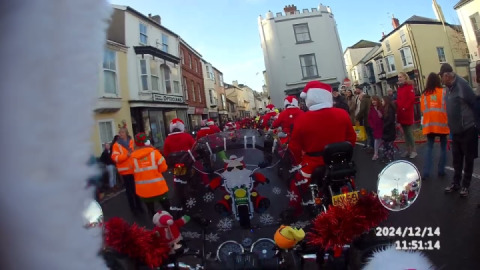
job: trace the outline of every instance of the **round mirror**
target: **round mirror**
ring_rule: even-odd
[[[421,175],[415,165],[410,162],[403,160],[398,160],[387,165],[378,176],[378,197],[383,206],[389,210],[394,211],[400,211],[406,209],[415,201],[419,194],[421,185]]]
[[[84,226],[88,228],[94,227],[101,226],[103,222],[103,212],[101,207],[97,201],[93,200],[88,200],[85,204],[85,209],[83,212],[84,222]]]

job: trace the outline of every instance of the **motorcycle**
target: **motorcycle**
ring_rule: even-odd
[[[418,196],[421,189],[420,175],[413,165],[404,161],[398,161],[390,164],[379,174],[377,195],[366,195],[365,191],[359,190],[358,200],[351,200],[344,194],[338,199],[338,203],[332,203],[313,219],[308,217],[304,220],[300,218],[291,223],[286,223],[276,218],[288,204],[287,184],[277,178],[274,168],[279,161],[274,159],[274,166],[259,168],[270,180],[269,185],[259,185],[257,189],[274,203],[262,213],[255,212],[255,203],[246,196],[238,198],[246,198],[232,205],[233,197],[228,206],[235,208],[240,205],[253,206],[249,211],[248,220],[251,226],[236,226],[232,219],[238,219],[232,210],[221,217],[213,211],[218,202],[223,200],[225,195],[235,196],[235,189],[230,193],[216,194],[210,189],[203,190],[203,203],[199,209],[205,209],[200,214],[208,226],[197,226],[199,222],[191,222],[182,228],[186,249],[181,253],[173,255],[175,259],[166,261],[161,265],[153,266],[163,269],[309,269],[312,264],[323,269],[336,265],[338,269],[361,269],[375,250],[391,244],[391,240],[381,242],[371,235],[372,229],[379,224],[372,224],[372,214],[388,208],[380,200],[399,200],[405,180],[414,184],[415,193],[408,204],[401,207],[390,207],[392,211],[399,211],[411,206]],[[263,161],[263,137],[257,137],[254,130],[243,130],[235,132],[235,140],[228,134],[210,135],[199,141],[192,151],[196,161],[192,167],[200,174],[205,173],[219,178],[219,186],[242,183],[250,183],[251,179],[247,177],[239,178],[232,178],[227,174],[228,170],[248,171],[244,168],[240,170],[240,166],[258,168],[258,162]],[[278,227],[283,224],[305,229],[307,238],[288,251],[280,249],[276,244],[273,237]],[[215,173],[201,171],[199,164],[201,155],[205,155],[212,163]],[[343,217],[349,212],[343,208],[358,207],[358,214],[353,217]],[[230,159],[219,158],[213,154],[224,151],[230,156],[234,155],[238,157]],[[398,193],[391,194],[392,178],[399,187]],[[363,224],[355,230],[344,226],[352,226],[352,224]],[[242,172],[240,175],[250,176],[255,169],[247,173]],[[349,218],[350,222],[337,222],[342,218]],[[367,200],[368,205],[365,198],[375,200],[376,204]],[[250,189],[250,185],[245,185],[244,189]],[[106,229],[106,235],[112,237]],[[322,186],[318,185],[319,193]],[[331,235],[335,231],[335,238]],[[201,249],[194,249],[200,245]],[[195,263],[195,258],[200,261]],[[237,159],[243,156],[243,160]],[[336,220],[331,220],[333,216]]]
[[[189,151],[178,151],[170,154],[166,159],[167,164],[169,169],[169,173],[173,174],[173,180],[175,196],[180,201],[183,206],[186,202],[187,198],[195,196],[197,189],[201,187],[200,182],[196,174],[194,169],[192,169],[193,164],[195,161],[193,154]]]

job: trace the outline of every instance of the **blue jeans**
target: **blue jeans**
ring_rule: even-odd
[[[438,175],[445,175],[446,157],[447,134],[435,134],[431,133],[427,135],[427,152],[425,157],[425,161],[423,171],[423,176],[429,178],[433,162],[433,148],[436,136],[440,137],[440,154],[438,166]]]

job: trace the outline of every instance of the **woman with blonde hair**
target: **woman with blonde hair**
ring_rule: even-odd
[[[412,159],[417,156],[414,138],[413,134],[414,114],[415,93],[414,92],[413,83],[405,72],[400,72],[398,75],[398,85],[396,105],[397,105],[397,121],[402,127],[405,138],[405,143],[407,148],[406,152],[402,154],[402,157],[408,157]]]
[[[438,75],[432,72],[428,76],[425,90],[422,94],[420,103],[423,116],[422,119],[422,133],[427,136],[427,153],[425,157],[425,161],[423,171],[423,179],[427,179],[430,175],[433,158],[433,147],[436,136],[440,137],[440,157],[437,170],[438,170],[438,176],[445,176],[446,156],[447,136],[450,132],[448,125],[445,99],[445,90],[442,86],[441,81]]]

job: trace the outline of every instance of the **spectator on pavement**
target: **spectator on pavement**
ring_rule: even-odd
[[[390,87],[388,90],[387,88],[387,92],[388,98],[389,96],[391,100],[394,101],[397,99],[397,95]]]
[[[349,108],[347,102],[343,96],[338,92],[338,89],[334,89],[332,90],[333,102],[333,107],[343,109],[348,113],[349,113]]]
[[[392,162],[394,158],[394,141],[396,137],[396,123],[395,121],[396,117],[395,113],[396,113],[395,105],[390,97],[387,96],[382,98],[383,114],[383,132],[382,136],[384,149],[384,161],[388,163]]]
[[[478,133],[475,124],[475,117],[473,109],[474,107],[475,95],[468,82],[453,72],[453,68],[447,62],[441,66],[439,75],[441,76],[443,84],[447,86],[446,93],[446,107],[448,119],[448,124],[452,137],[452,152],[454,172],[453,182],[444,191],[448,193],[458,190],[461,185],[460,195],[464,197],[468,196],[468,191],[472,176],[474,164],[474,159],[478,157]],[[463,172],[463,182],[462,179],[462,170]]]
[[[355,124],[355,114],[356,104],[355,97],[353,94],[352,90],[347,90],[346,93],[346,98],[347,104],[349,108],[349,113],[352,123],[352,125]]]
[[[422,179],[428,179],[430,175],[433,161],[433,148],[436,136],[438,136],[440,140],[440,156],[437,170],[438,172],[438,176],[444,176],[446,163],[447,137],[449,133],[447,114],[445,100],[445,90],[442,86],[440,77],[436,74],[432,72],[428,76],[425,89],[421,97],[420,105],[423,116],[422,119],[422,133],[427,136],[427,152],[425,156],[425,160],[423,170],[423,175]]]
[[[381,103],[381,99],[377,96],[373,96],[371,100],[371,104],[370,109],[368,115],[368,123],[371,128],[374,141],[374,154],[372,160],[378,160],[378,152],[380,145],[383,133],[383,108]]]
[[[106,167],[106,169],[108,173],[108,178],[109,186],[110,188],[114,188],[116,184],[116,170],[115,165],[112,159],[111,158],[111,147],[110,143],[105,143],[104,146],[104,150],[101,155],[100,158],[100,162],[102,162]],[[115,143],[115,138],[113,142],[111,143]]]
[[[366,132],[367,138],[366,142],[365,140],[364,148],[370,148],[373,152],[374,144],[374,140],[371,127],[369,126],[368,119],[368,114],[370,110],[371,103],[371,99],[369,95],[367,93],[364,93],[360,94],[360,109],[357,115],[356,116],[356,120],[359,125],[364,126]]]
[[[414,115],[415,94],[414,92],[413,83],[405,72],[400,72],[398,76],[398,83],[397,104],[397,121],[402,127],[405,138],[405,142],[407,149],[402,155],[402,157],[408,157],[412,159],[416,157],[417,155],[415,144],[415,140],[413,135]]]

